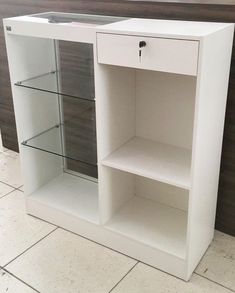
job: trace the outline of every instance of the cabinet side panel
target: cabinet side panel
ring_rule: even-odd
[[[101,167],[102,177],[105,181],[105,182],[100,183],[102,188],[101,201],[101,213],[102,211],[101,218],[103,224],[109,221],[120,208],[129,200],[135,195],[135,176],[129,173],[123,172],[112,168],[106,167]]]
[[[22,141],[26,140],[35,135],[53,126],[59,122],[58,107],[58,103],[56,95],[16,86],[14,84],[19,81],[37,76],[38,75],[47,73],[55,69],[55,61],[53,40],[49,40],[37,38],[31,38],[22,36],[8,35],[6,32],[6,40],[12,90],[16,121],[17,126],[18,140],[21,157],[21,164],[23,176],[25,193],[29,194],[40,186],[44,184],[57,175],[62,171],[62,162],[61,158],[52,156],[52,155],[28,148],[21,145]],[[61,145],[57,138],[54,142],[57,145]]]
[[[213,238],[219,175],[222,142],[227,93],[231,57],[231,53],[234,28],[232,24],[225,29],[205,37],[201,42],[200,46],[199,69],[196,100],[192,159],[192,183],[189,202],[188,244],[188,277],[190,276]]]

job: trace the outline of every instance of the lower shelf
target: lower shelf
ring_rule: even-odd
[[[186,248],[187,215],[187,212],[161,204],[151,200],[141,197],[134,196],[131,200],[126,203],[113,217],[106,225],[106,227],[125,236],[145,244],[181,258],[185,258]]]
[[[93,223],[98,224],[98,184],[94,182],[65,173],[63,173],[30,195],[30,199],[41,203],[45,205],[64,212],[65,213],[78,217]]]

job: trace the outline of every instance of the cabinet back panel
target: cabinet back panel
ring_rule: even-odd
[[[135,179],[135,195],[147,198],[160,203],[179,209],[187,211],[188,209],[188,199],[189,193],[187,190],[183,189],[177,187],[146,178],[138,176],[136,176]]]
[[[192,145],[192,138],[195,100],[195,94],[196,78],[189,76],[165,73],[143,70],[136,70],[136,135],[148,139],[186,148],[191,149]]]

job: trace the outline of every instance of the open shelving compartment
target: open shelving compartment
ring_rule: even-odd
[[[99,64],[99,73],[103,77],[99,85],[103,95],[102,105],[105,110],[101,122],[103,129],[101,139],[103,143],[103,150],[100,170],[101,178],[102,202],[103,206],[102,213],[102,221],[106,228],[131,239],[183,260],[187,257],[187,239],[188,207],[190,192],[190,179],[192,147],[196,84],[196,77],[192,76],[115,66]]]
[[[94,86],[93,44],[62,41],[57,40],[22,36],[14,36],[14,41],[19,48],[15,62],[15,66],[23,69],[16,72],[13,88],[16,98],[15,102],[19,111],[21,122],[18,131],[22,161],[23,174],[25,178],[24,188],[28,206],[36,203],[53,208],[60,211],[96,224],[99,222],[98,199],[98,183],[96,137],[95,99]]]

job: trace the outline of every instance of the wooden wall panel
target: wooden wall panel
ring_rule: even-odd
[[[168,0],[154,1],[129,1],[105,0],[101,1],[97,0],[43,0],[39,1],[31,0],[0,0],[0,18],[49,11],[58,11],[78,13],[105,14],[110,15],[155,18],[208,21],[231,22],[235,22],[235,1],[231,0],[209,0],[205,1],[199,0],[190,0],[190,4],[185,0],[181,0],[182,3],[168,3],[173,1]],[[234,47],[230,79],[225,128],[224,137],[220,179],[217,215],[216,222],[216,228],[220,230],[235,236],[235,49]],[[9,85],[9,79],[2,25],[1,22],[0,29],[0,127],[2,132],[4,145],[17,151],[16,133],[13,107],[11,93]]]

